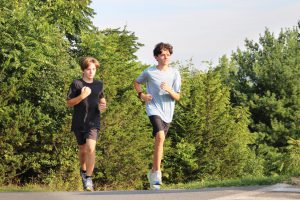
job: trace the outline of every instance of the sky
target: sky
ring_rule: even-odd
[[[123,28],[126,26],[128,31],[134,32],[137,37],[139,42],[145,44],[137,51],[138,60],[146,64],[157,64],[153,56],[153,49],[156,44],[160,42],[166,42],[172,44],[174,48],[172,57],[172,61],[179,61],[185,63],[192,59],[192,63],[199,69],[205,70],[207,66],[204,61],[208,61],[213,63],[213,65],[217,64],[220,57],[224,55],[230,56],[237,48],[244,49],[244,42],[246,38],[254,41],[258,41],[260,35],[263,35],[266,28],[267,28],[276,35],[283,29],[296,27],[300,17],[300,0],[153,0],[149,1],[137,0],[93,0],[90,6],[96,13],[93,19],[94,25],[100,29],[111,28]]]

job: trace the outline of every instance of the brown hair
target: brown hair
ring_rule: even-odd
[[[80,66],[82,71],[83,71],[87,68],[88,68],[91,63],[95,64],[95,67],[98,68],[99,68],[100,64],[98,60],[92,57],[84,57],[80,59]]]
[[[168,50],[171,55],[172,55],[173,51],[173,46],[171,44],[167,43],[166,43],[161,42],[157,44],[156,45],[153,51],[154,56],[157,56],[162,53],[162,50]]]

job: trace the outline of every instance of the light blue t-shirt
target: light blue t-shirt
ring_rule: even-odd
[[[160,88],[161,82],[166,82],[175,92],[179,93],[181,88],[181,79],[179,71],[177,69],[170,67],[165,71],[161,71],[156,68],[156,66],[151,66],[144,70],[143,73],[135,80],[139,83],[146,83],[147,93],[152,94],[152,99],[150,103],[146,103],[146,107],[147,115],[149,116],[153,115],[157,115],[161,117],[164,122],[169,123],[171,122],[173,117],[175,105],[175,100],[166,92]]]

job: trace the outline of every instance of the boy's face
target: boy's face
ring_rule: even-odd
[[[94,63],[91,63],[87,68],[83,70],[83,77],[89,80],[93,80],[94,77],[96,73],[96,67]]]
[[[162,53],[157,56],[155,56],[155,58],[158,62],[158,64],[163,65],[168,65],[170,61],[170,57],[171,55],[169,51],[165,49],[164,49],[160,52]]]

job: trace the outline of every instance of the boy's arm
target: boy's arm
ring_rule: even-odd
[[[142,88],[140,83],[138,83],[135,79],[134,83],[134,87],[137,93],[140,94],[142,93]]]
[[[160,86],[161,88],[162,89],[167,92],[168,92],[171,97],[172,98],[176,101],[179,101],[180,97],[180,93],[175,92],[175,91],[164,82],[162,82]]]
[[[106,100],[104,97],[100,99],[99,102],[98,107],[100,111],[100,112],[104,112],[106,108]]]
[[[168,92],[172,98],[176,101],[179,101],[180,99],[180,93],[175,92],[175,91],[172,90]]]
[[[134,83],[134,87],[137,93],[138,93],[138,97],[142,100],[148,102],[150,102],[152,100],[152,96],[151,94],[143,93],[142,88],[140,83],[138,83],[135,79]]]
[[[90,95],[91,91],[92,90],[88,87],[83,87],[81,90],[81,94],[78,96],[71,99],[68,99],[67,101],[67,105],[68,107],[72,107],[78,104],[84,99],[88,96]]]
[[[179,101],[180,99],[180,93],[178,93],[172,90],[168,91],[168,92],[170,95],[175,101]]]
[[[77,96],[77,97],[67,100],[67,105],[68,107],[72,107],[80,103],[83,99],[81,95]]]

